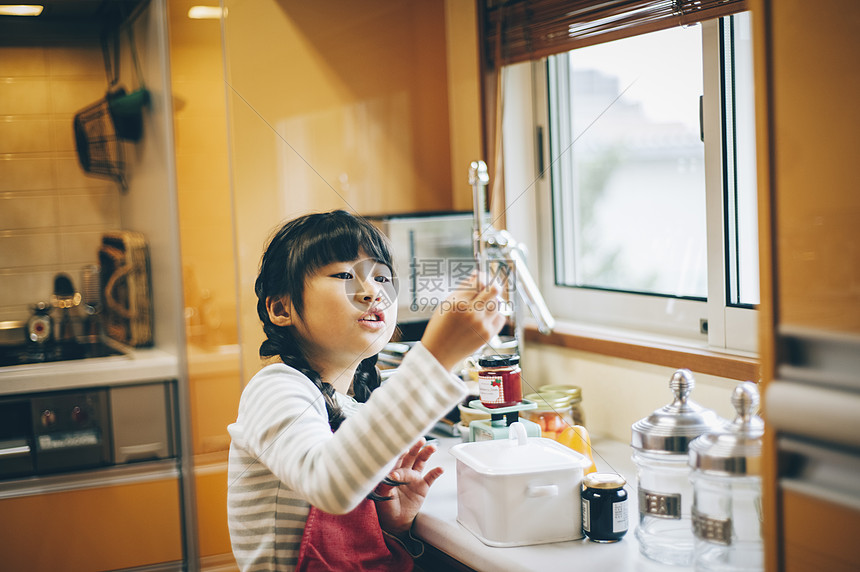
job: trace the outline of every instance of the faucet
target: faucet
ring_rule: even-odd
[[[539,331],[545,335],[549,334],[555,326],[555,320],[550,312],[540,291],[527,266],[525,247],[520,243],[506,230],[496,230],[491,223],[486,223],[486,187],[489,181],[487,167],[485,161],[475,161],[470,164],[469,182],[473,190],[473,251],[479,269],[485,269],[491,261],[503,264],[512,263],[516,285],[516,292],[524,302],[537,323]]]

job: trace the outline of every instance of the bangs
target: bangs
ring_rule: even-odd
[[[380,231],[364,220],[344,213],[345,217],[333,215],[322,219],[317,229],[308,229],[303,251],[297,258],[302,259],[309,275],[327,264],[355,260],[362,252],[368,257],[385,265],[393,272],[393,264],[387,240]]]

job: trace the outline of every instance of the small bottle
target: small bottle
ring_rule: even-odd
[[[628,496],[623,487],[626,483],[625,479],[618,474],[610,473],[590,473],[583,478],[581,498],[582,508],[582,524],[583,532],[590,540],[600,543],[618,542],[626,533],[628,529]]]
[[[488,408],[498,408],[514,406],[522,402],[523,398],[521,379],[521,371],[519,364],[519,355],[498,355],[496,356],[484,356],[478,359],[479,368],[478,375],[479,395],[482,404]]]

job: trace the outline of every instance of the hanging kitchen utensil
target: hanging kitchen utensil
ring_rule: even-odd
[[[111,116],[107,96],[97,102],[81,110],[75,114],[73,125],[79,162],[83,170],[88,173],[104,176],[114,179],[124,192],[128,188],[125,176],[125,166],[124,151],[122,143],[117,136],[113,120]]]
[[[113,56],[110,55],[109,35],[102,36],[102,44],[108,87],[105,97],[75,114],[73,125],[79,162],[85,172],[114,179],[125,192],[128,186],[125,174],[126,166],[122,140],[140,141],[143,131],[143,108],[149,104],[150,96],[143,83],[131,22],[124,26],[128,33],[136,80],[141,87],[128,94],[123,86],[118,86],[120,56],[118,30],[113,39]]]

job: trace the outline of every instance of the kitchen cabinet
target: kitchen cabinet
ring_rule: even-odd
[[[764,525],[767,570],[856,570],[860,565],[860,488],[855,479],[860,462],[860,431],[857,419],[860,400],[860,231],[860,200],[855,164],[860,148],[856,94],[860,88],[860,40],[855,32],[860,22],[860,5],[850,0],[810,3],[799,0],[758,0],[752,4],[756,48],[757,132],[762,268],[762,331],[763,411],[767,426],[764,448]]]
[[[50,480],[31,492],[0,499],[0,512],[3,516],[4,530],[0,538],[0,552],[3,570],[86,572],[94,570],[114,570],[140,566],[171,563],[178,568],[183,557],[180,505],[180,486],[175,463],[168,463],[150,471],[128,473],[121,470],[94,478],[84,478],[71,485],[65,478],[60,492],[44,492]]]

